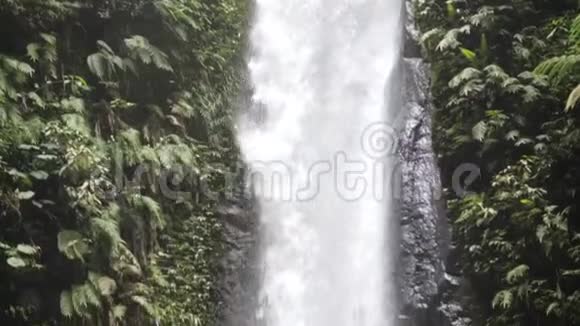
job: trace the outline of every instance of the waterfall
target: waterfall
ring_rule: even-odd
[[[397,287],[393,276],[397,259],[397,248],[391,243],[396,235],[397,216],[393,211],[392,199],[396,191],[395,154],[397,142],[394,126],[400,100],[400,63],[402,19],[402,0],[256,0],[254,19],[250,36],[251,47],[248,67],[253,95],[251,108],[240,118],[238,132],[241,150],[250,169],[249,181],[256,195],[260,210],[261,233],[259,305],[255,310],[256,326],[395,326]]]

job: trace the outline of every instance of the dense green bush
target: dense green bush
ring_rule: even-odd
[[[578,106],[580,73],[580,18],[576,1],[540,1],[536,0],[498,1],[491,0],[461,1],[416,0],[415,4],[424,52],[432,65],[435,111],[435,141],[447,189],[451,217],[463,272],[473,282],[480,307],[481,316],[474,316],[490,325],[580,325],[580,224],[578,220],[578,189],[580,185],[580,130]],[[465,162],[476,163],[481,169],[481,177],[470,189],[472,193],[464,197],[457,196],[452,190],[451,177],[455,168]]]
[[[238,160],[230,129],[232,112],[229,101],[237,91],[242,29],[245,23],[246,3],[242,0],[106,0],[0,0],[0,324],[12,325],[149,325],[156,321],[163,325],[211,325],[216,317],[215,267],[221,246],[221,228],[215,214],[217,198],[205,196],[200,189],[200,182],[214,192],[221,193],[225,172]],[[160,187],[166,180],[181,181],[171,185],[174,196],[167,196]],[[141,170],[141,182],[131,183],[134,173]]]

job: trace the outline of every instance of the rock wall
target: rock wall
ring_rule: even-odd
[[[219,300],[218,307],[219,320],[217,326],[259,326],[254,319],[254,313],[257,306],[257,285],[259,272],[258,255],[258,245],[259,241],[258,230],[258,216],[256,204],[247,195],[239,195],[235,200],[224,203],[219,213],[224,227],[224,255],[220,263],[221,271],[218,293]]]
[[[422,58],[418,41],[420,34],[415,26],[412,8],[412,1],[406,1],[405,41],[403,59],[403,110],[399,120],[399,149],[402,179],[401,199],[399,204],[402,231],[399,281],[401,286],[401,324],[411,326],[459,326],[470,325],[470,320],[464,316],[459,292],[464,288],[461,278],[452,275],[455,270],[447,263],[452,246],[451,237],[451,227],[448,222],[445,210],[445,201],[443,197],[439,170],[432,142],[432,107],[430,89],[429,66]]]

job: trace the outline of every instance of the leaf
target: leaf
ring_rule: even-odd
[[[577,270],[564,270],[562,274],[564,276],[580,276],[580,269],[575,269]]]
[[[97,308],[101,307],[101,301],[96,289],[89,283],[85,283],[83,286],[83,290],[85,294],[86,299],[88,303],[89,304]]]
[[[90,71],[102,80],[110,74],[109,64],[106,59],[102,53],[96,53],[87,57],[87,63]]]
[[[528,138],[520,138],[515,144],[516,147],[533,143],[533,140]]]
[[[72,292],[71,298],[72,296],[72,305],[76,314],[81,315],[81,316],[85,314],[85,311],[88,306],[88,301],[84,286],[85,285],[74,285],[73,284],[71,294]]]
[[[580,99],[580,83],[570,94],[567,100],[565,111],[569,111],[575,108],[577,105]]]
[[[474,139],[479,141],[482,142],[485,138],[486,133],[488,129],[487,123],[485,121],[481,121],[475,125],[472,129],[472,134]]]
[[[49,175],[47,172],[43,171],[33,171],[29,173],[32,177],[38,180],[44,180],[48,179]]]
[[[523,264],[514,268],[508,272],[506,276],[506,281],[507,279],[508,283],[513,284],[525,277],[527,276],[530,269],[528,265]]]
[[[113,317],[117,320],[123,320],[125,317],[127,309],[126,306],[122,305],[118,305],[114,307],[113,308]]]
[[[65,254],[66,257],[72,260],[77,259],[83,260],[83,256],[89,252],[88,247],[81,234],[75,231],[70,230],[60,231],[57,237],[58,243],[58,248],[61,253]]]
[[[458,48],[461,44],[457,38],[462,34],[470,34],[471,30],[471,25],[465,25],[460,28],[455,28],[448,31],[443,38],[439,43],[436,48],[437,50],[442,52],[444,51]]]
[[[479,78],[482,76],[482,72],[480,70],[470,67],[468,67],[461,71],[460,73],[453,77],[449,83],[449,87],[452,88],[456,88],[462,85],[464,82]]]
[[[555,310],[559,308],[559,303],[555,302],[554,302],[550,304],[546,310],[546,316],[550,316]]]
[[[38,253],[38,249],[35,247],[29,245],[23,244],[19,244],[16,249],[19,252],[22,254],[30,256],[36,255]]]
[[[522,199],[521,198],[520,203],[527,206],[531,206],[535,203],[534,202],[528,199]]]
[[[517,130],[513,130],[509,132],[508,132],[505,138],[506,138],[506,140],[514,141],[520,136],[520,132]]]
[[[536,235],[540,243],[541,243],[545,242],[543,241],[545,237],[548,232],[548,227],[544,225],[539,225],[536,231]]]
[[[114,52],[110,46],[105,42],[101,40],[98,40],[97,43],[97,47],[98,45],[99,49],[105,52],[110,54],[114,54]]]
[[[470,62],[474,62],[477,56],[476,53],[466,48],[461,47],[459,48],[461,52]]]
[[[107,296],[105,297],[111,296],[115,293],[117,286],[116,282],[113,279],[106,276],[102,276],[97,279],[97,283],[99,291],[102,296]]]
[[[21,200],[28,200],[34,197],[35,193],[32,191],[26,191],[24,192],[18,192],[17,194],[17,198]]]
[[[492,302],[492,306],[495,307],[493,308],[500,307],[504,309],[507,309],[511,307],[513,302],[513,294],[510,292],[512,291],[504,290],[497,293]]]
[[[133,296],[132,295],[131,300],[136,303],[140,306],[146,311],[148,315],[153,316],[155,315],[155,312],[152,306],[147,300],[145,297],[139,296]]]
[[[158,48],[151,44],[148,39],[140,35],[133,35],[132,37],[125,39],[125,44],[130,52],[133,59],[139,60],[145,64],[151,64],[155,65],[159,69],[169,71],[173,71],[166,54]]]
[[[33,62],[37,62],[40,58],[39,49],[40,51],[40,45],[36,43],[30,43],[32,44],[28,44],[26,48],[27,50],[27,55]]]
[[[26,262],[22,259],[17,257],[11,257],[6,260],[6,261],[8,265],[12,267],[17,269],[22,268],[27,266]]]
[[[570,75],[580,64],[580,54],[575,54],[571,55],[567,55],[551,58],[539,64],[533,72],[538,75],[543,75],[547,76],[550,81],[557,85],[566,77]]]
[[[65,290],[61,292],[60,297],[60,306],[61,314],[67,318],[71,318],[73,315],[73,305],[71,292],[69,290]]]

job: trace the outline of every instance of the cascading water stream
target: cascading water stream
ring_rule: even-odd
[[[394,326],[397,312],[395,283],[393,279],[397,250],[389,244],[395,231],[391,204],[395,143],[392,126],[399,101],[399,64],[401,48],[401,0],[256,0],[255,19],[252,30],[249,70],[253,92],[252,108],[240,120],[239,139],[243,154],[252,172],[251,179],[260,208],[262,245],[260,257],[263,268],[259,292],[260,305],[256,310],[257,325],[278,326]]]

